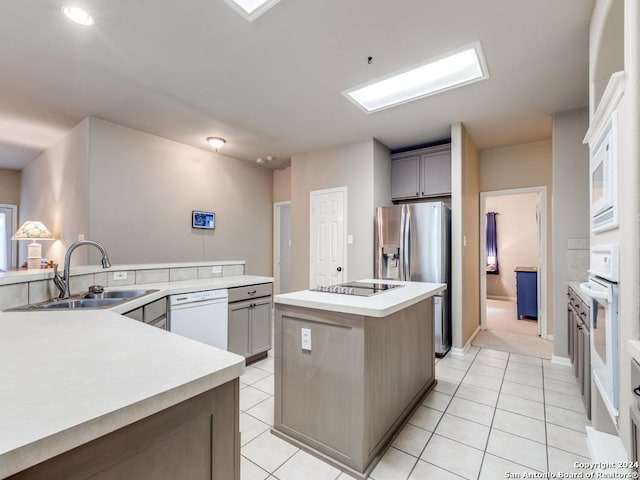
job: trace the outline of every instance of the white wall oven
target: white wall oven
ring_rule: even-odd
[[[615,424],[619,413],[619,364],[618,301],[618,258],[619,248],[618,244],[594,246],[591,249],[590,272],[589,281],[580,285],[581,290],[592,299],[590,315],[591,337],[590,345],[592,377]]]
[[[617,115],[614,111],[598,134],[590,144],[590,191],[591,203],[590,207],[591,217],[591,231],[597,233],[618,227],[618,198],[617,139]]]

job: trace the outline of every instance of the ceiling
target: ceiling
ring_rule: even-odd
[[[253,162],[260,157],[273,156],[272,169],[285,165],[292,155],[374,137],[392,149],[448,138],[451,122],[462,121],[478,148],[484,149],[551,138],[551,114],[588,104],[588,27],[594,0],[398,0],[283,0],[253,22],[248,22],[222,0],[80,0],[72,3],[88,10],[97,19],[93,28],[74,25],[61,14],[62,0],[20,0],[0,5],[0,168],[20,169],[40,152],[50,147],[86,116],[93,116],[207,150],[206,136],[223,136],[228,142],[220,154]],[[490,79],[368,115],[344,97],[342,91],[477,41],[481,42]]]

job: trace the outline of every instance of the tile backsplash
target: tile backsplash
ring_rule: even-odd
[[[590,242],[588,238],[569,238],[567,242],[567,281],[587,281],[589,263],[589,254]]]
[[[151,268],[147,266],[138,270],[120,270],[116,268],[107,272],[71,274],[70,279],[70,288],[72,295],[86,291],[90,285],[102,285],[110,287],[139,284],[158,283],[185,280],[193,280],[197,278],[211,278],[227,276],[244,275],[245,263],[231,264],[225,261],[224,265],[217,265],[213,263],[207,266],[191,267],[180,266],[172,267],[165,264],[157,268]],[[56,297],[58,292],[51,279],[43,280],[26,281],[0,285],[0,311],[7,309],[44,301]],[[113,272],[127,272],[127,279],[115,280]],[[212,273],[214,265],[216,268],[216,273]]]

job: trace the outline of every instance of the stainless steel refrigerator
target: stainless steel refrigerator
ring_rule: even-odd
[[[435,351],[437,356],[444,356],[451,347],[451,321],[450,282],[451,260],[451,218],[450,209],[442,202],[428,202],[389,206],[377,208],[375,223],[375,278],[442,283],[447,284],[447,290],[434,299],[435,339]]]

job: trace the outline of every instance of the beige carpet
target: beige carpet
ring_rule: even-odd
[[[542,339],[537,335],[537,321],[525,319],[521,320],[517,319],[515,302],[492,300],[487,300],[487,330],[480,331],[473,341],[471,345],[541,358],[551,359],[553,348],[553,342]]]

